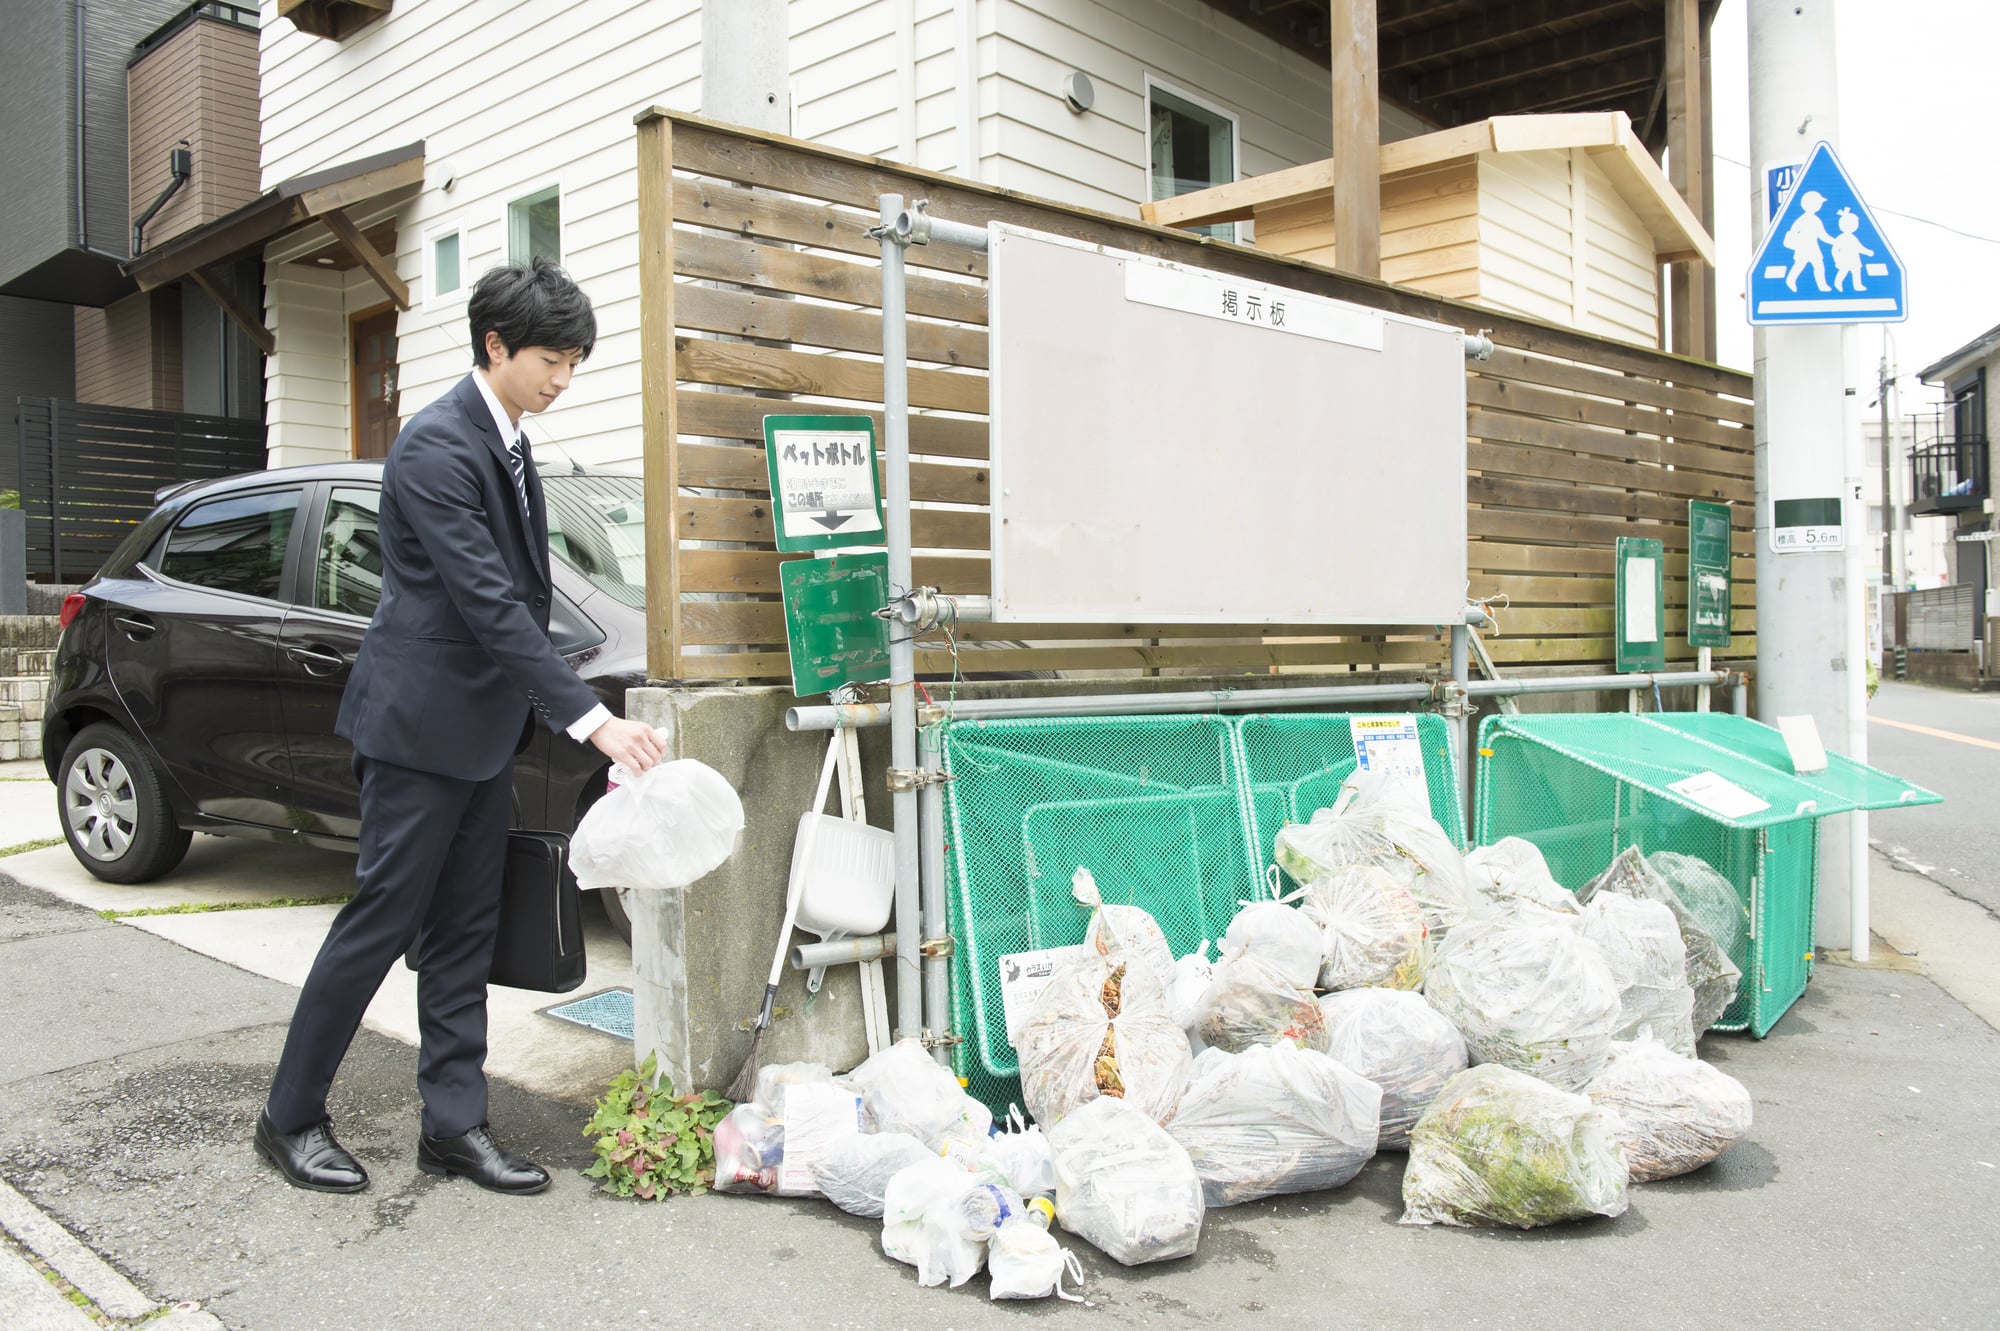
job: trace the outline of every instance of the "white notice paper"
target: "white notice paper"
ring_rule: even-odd
[[[1415,778],[1419,783],[1425,779],[1425,769],[1416,716],[1412,715],[1387,715],[1383,716],[1357,716],[1352,720],[1351,729],[1358,766],[1363,771]]]
[[[1706,771],[1672,784],[1668,788],[1691,800],[1698,805],[1725,818],[1737,819],[1761,812],[1771,807],[1767,802],[1718,774]]]
[[[1032,1013],[1035,1001],[1057,967],[1064,962],[1087,953],[1084,943],[1066,946],[1004,955],[998,961],[1004,1017],[1010,1043],[1014,1041],[1021,1027]]]
[[[820,1191],[813,1174],[813,1164],[837,1145],[860,1134],[862,1124],[861,1097],[830,1083],[796,1082],[783,1087],[781,1113],[785,1127],[784,1154],[778,1169],[778,1191],[784,1195],[818,1195]]]
[[[1794,774],[1804,774],[1824,771],[1828,765],[1827,757],[1813,717],[1809,715],[1779,716],[1776,720],[1787,746]]]
[[[1655,602],[1655,560],[1650,557],[1630,557],[1624,563],[1625,618],[1624,635],[1626,641],[1635,644],[1659,641],[1658,608]]]

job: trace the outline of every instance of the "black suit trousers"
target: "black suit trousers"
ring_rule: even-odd
[[[416,941],[421,1042],[418,1069],[425,1135],[453,1137],[487,1121],[487,1088],[483,1067],[487,1050],[487,980],[494,951],[511,808],[512,764],[486,780],[467,780],[411,769],[356,754],[354,763],[362,794],[356,894],[337,915],[303,987],[272,1088],[267,1111],[277,1131],[295,1132],[324,1118],[330,1086],[372,998],[395,961]]]

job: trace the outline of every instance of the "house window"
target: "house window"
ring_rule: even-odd
[[[510,203],[508,210],[508,257],[511,264],[526,265],[536,258],[544,258],[557,265],[562,262],[560,227],[561,223],[559,187],[553,185]]]
[[[1170,198],[1233,181],[1237,178],[1237,126],[1234,117],[1149,81],[1147,87],[1149,135],[1149,188],[1152,201]],[[1234,222],[1193,229],[1224,240],[1237,239]]]
[[[461,259],[461,237],[459,231],[454,230],[433,235],[430,246],[430,294],[433,299],[460,291],[462,284]]]

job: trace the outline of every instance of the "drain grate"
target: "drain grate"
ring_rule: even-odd
[[[544,1014],[555,1019],[595,1030],[625,1040],[631,1040],[634,1035],[634,999],[631,989],[614,988],[544,1010]]]

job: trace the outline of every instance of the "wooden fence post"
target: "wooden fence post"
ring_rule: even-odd
[[[673,123],[659,112],[647,112],[637,119],[643,449],[648,677],[657,680],[679,679],[681,672],[681,608],[679,540],[679,481],[673,209]]]

